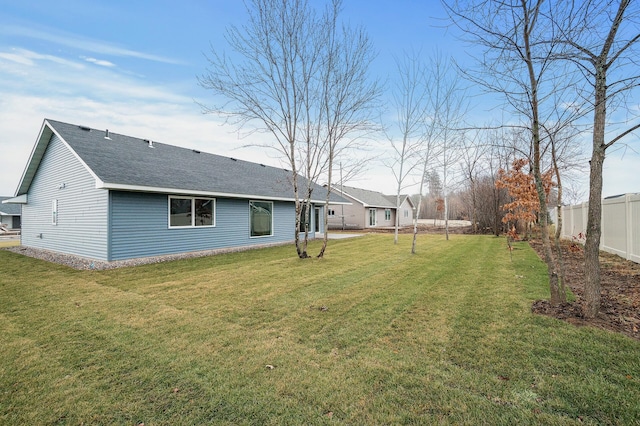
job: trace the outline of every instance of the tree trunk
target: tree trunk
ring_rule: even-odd
[[[448,242],[449,238],[449,230],[448,211],[448,197],[449,196],[445,195],[444,200],[444,213],[445,229],[445,233],[446,239]]]
[[[563,188],[560,170],[558,166],[555,143],[552,139],[552,162],[556,178],[557,189],[556,218],[556,227],[554,239],[559,276],[560,294],[565,296],[566,300],[566,288],[565,283],[566,273],[562,249],[560,242],[562,231],[563,222],[562,215],[562,204]]]
[[[324,207],[323,217],[324,229],[323,241],[321,249],[316,258],[323,258],[328,242],[328,211],[330,200],[331,193],[332,189],[332,176],[333,160],[333,156],[329,159],[327,187],[326,188],[327,192]],[[329,154],[333,155],[333,151]]]
[[[418,205],[416,209],[414,209],[413,216],[413,236],[411,252],[412,254],[416,254],[417,237],[418,231],[418,222],[423,203],[423,195],[424,184],[427,174],[427,161],[425,160],[418,193],[419,197]]]
[[[422,205],[422,197],[420,197],[420,201],[418,201],[418,207],[413,216],[413,240],[411,243],[411,254],[416,254],[416,241],[418,238],[418,216],[420,216],[419,212]]]
[[[493,231],[495,236],[498,237],[500,236],[501,226],[500,203],[500,191],[496,189],[494,184],[493,195],[494,193],[493,204],[494,211],[493,220]]]
[[[413,215],[414,216],[413,221],[413,236],[411,253],[414,254],[416,253],[417,238],[418,230],[418,220],[420,209],[422,205],[422,197],[421,192],[420,192],[418,205],[416,210],[414,210]],[[420,186],[420,191],[422,191],[422,183]]]
[[[536,22],[538,8],[536,14],[531,20],[525,20],[523,31],[524,36],[523,38],[526,50],[525,58],[529,76],[531,93],[530,97],[532,117],[533,168],[535,184],[539,201],[539,214],[545,261],[548,270],[550,293],[550,302],[552,306],[557,306],[562,302],[566,301],[566,294],[561,294],[558,283],[557,266],[553,257],[549,235],[547,206],[546,197],[541,169],[540,136],[539,106],[538,95],[538,84],[537,75],[533,67],[533,57],[529,37]]]
[[[582,308],[583,315],[587,318],[594,318],[600,309],[601,297],[599,250],[601,235],[601,204],[603,180],[602,175],[606,147],[605,140],[606,102],[607,93],[606,78],[606,65],[601,55],[596,63],[595,88],[595,103],[593,133],[592,156],[590,162],[590,185],[585,248],[585,278],[584,301]]]
[[[472,202],[472,214],[471,216],[473,233],[476,234],[478,233],[477,218],[477,195],[476,193],[477,189],[474,181],[472,180],[471,180]]]
[[[582,306],[582,313],[587,318],[592,318],[596,316],[600,308],[601,297],[599,250],[601,235],[601,205],[602,183],[602,170],[605,157],[605,153],[602,145],[598,144],[594,142],[593,151],[591,159],[590,182],[586,237],[584,253],[585,267],[585,277],[584,302]],[[594,125],[594,139],[596,138]]]
[[[399,227],[399,207],[400,199],[401,183],[399,183],[398,186],[396,197],[396,204],[394,226],[394,244],[398,245]]]

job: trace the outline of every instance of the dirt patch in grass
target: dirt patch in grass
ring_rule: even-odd
[[[601,308],[597,318],[589,319],[583,317],[581,307],[583,299],[585,275],[584,270],[584,252],[581,246],[566,241],[562,244],[566,273],[565,282],[577,298],[574,302],[569,302],[557,307],[551,307],[548,300],[539,300],[534,302],[532,306],[532,312],[539,314],[548,315],[568,322],[578,326],[591,326],[618,332],[633,338],[640,340],[640,264],[635,263],[605,252],[600,252],[601,276]],[[529,241],[531,246],[543,259],[542,244],[540,240]]]

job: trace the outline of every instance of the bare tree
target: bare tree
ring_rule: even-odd
[[[444,214],[448,224],[446,201],[447,197],[447,168],[453,164],[452,160],[455,156],[454,144],[457,131],[455,130],[465,112],[465,103],[451,59],[444,59],[441,53],[436,52],[429,61],[430,65],[428,77],[429,84],[428,99],[428,109],[423,128],[419,152],[421,173],[419,191],[420,197],[417,211],[421,211],[424,184],[429,183],[431,196],[441,191],[444,198]],[[418,222],[418,215],[415,215],[412,248],[412,253],[416,253]],[[442,166],[444,179],[441,181],[436,169],[438,165]]]
[[[461,172],[466,182],[468,183],[470,203],[470,211],[469,218],[472,224],[473,233],[478,233],[478,181],[483,172],[483,166],[486,159],[486,154],[488,147],[486,141],[482,144],[479,140],[483,135],[477,130],[473,138],[467,137],[463,137],[461,142],[460,161]]]
[[[557,266],[552,252],[549,236],[546,196],[541,168],[542,163],[541,140],[541,109],[547,96],[553,92],[554,76],[550,69],[555,45],[547,40],[553,40],[554,27],[546,17],[549,12],[545,9],[543,0],[481,0],[465,2],[445,2],[445,6],[453,22],[477,45],[483,47],[483,55],[479,57],[480,71],[476,73],[467,73],[468,77],[490,90],[501,94],[512,109],[525,119],[524,126],[530,133],[532,167],[540,206],[540,221],[545,262],[547,266],[552,305],[556,305],[566,300],[566,294],[561,292],[558,282]]]
[[[607,128],[611,127],[610,116],[618,110],[630,111],[625,98],[638,86],[640,75],[637,59],[640,36],[638,21],[640,14],[638,3],[630,0],[587,0],[583,2],[569,2],[555,16],[559,42],[570,48],[564,52],[564,57],[576,64],[589,85],[587,94],[591,94],[589,102],[593,112],[593,133],[590,165],[589,198],[585,247],[585,286],[583,312],[584,317],[595,317],[599,311],[601,298],[599,252],[601,229],[602,172],[606,151],[632,133],[640,129],[640,123],[614,127],[617,134],[607,137]],[[624,122],[633,123],[628,116]]]
[[[562,210],[565,185],[564,177],[571,178],[572,172],[583,171],[584,160],[578,138],[581,133],[575,126],[575,122],[583,112],[575,109],[557,109],[557,118],[544,124],[541,131],[547,136],[543,139],[547,142],[547,149],[550,155],[551,166],[555,180],[555,210],[556,214],[555,221],[554,246],[558,269],[560,292],[566,292],[564,256],[560,242],[562,234],[563,225]],[[558,100],[555,105],[563,103]],[[562,92],[558,98],[562,98]]]
[[[402,58],[396,58],[397,74],[397,79],[392,93],[393,105],[396,115],[394,130],[387,132],[387,137],[392,148],[393,156],[387,163],[391,170],[397,183],[394,243],[398,243],[400,201],[402,192],[406,187],[406,181],[418,165],[419,153],[424,153],[425,137],[429,137],[425,129],[425,125],[429,111],[429,79],[426,66],[420,59],[420,52],[405,53]]]
[[[454,166],[459,162],[461,142],[464,138],[464,131],[460,130],[463,126],[463,121],[468,109],[468,100],[452,59],[445,60],[438,55],[433,64],[433,79],[434,90],[439,93],[434,97],[438,99],[434,113],[434,120],[438,129],[438,135],[436,142],[438,149],[438,162],[442,172],[442,181],[444,208],[445,234],[447,241],[449,238],[449,193],[454,186],[456,169]]]
[[[371,46],[363,31],[350,31],[345,27],[338,31],[338,16],[341,6],[341,0],[333,0],[321,14],[311,7],[307,0],[247,0],[248,23],[240,28],[232,26],[227,29],[226,39],[235,56],[231,57],[216,51],[212,46],[207,72],[199,78],[200,85],[214,93],[214,99],[221,99],[213,106],[203,106],[204,112],[220,114],[227,117],[228,122],[245,129],[255,125],[258,131],[272,134],[274,143],[261,145],[273,149],[288,162],[291,169],[291,181],[294,193],[296,214],[295,237],[297,255],[302,258],[308,257],[307,249],[313,182],[327,172],[331,178],[332,163],[341,150],[339,143],[362,124],[362,117],[358,114],[367,95],[359,93],[345,99],[345,91],[361,89],[356,83],[353,87],[348,79],[360,79],[371,60]],[[355,101],[355,95],[364,97]]]
[[[323,156],[327,174],[327,192],[324,211],[324,238],[318,257],[323,257],[328,241],[328,210],[333,181],[333,169],[337,159],[344,157],[349,150],[360,148],[360,137],[378,129],[373,118],[378,108],[378,101],[381,91],[380,85],[369,77],[368,70],[375,56],[372,44],[363,28],[352,29],[346,26],[339,27],[337,19],[341,6],[341,0],[333,0],[329,15],[328,37],[324,52],[323,60],[320,108],[323,113],[319,128],[322,134],[320,146],[327,146]],[[350,162],[352,174],[364,164],[360,161]]]

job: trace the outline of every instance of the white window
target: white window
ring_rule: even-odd
[[[404,218],[408,218],[409,216],[409,210],[406,210],[405,208],[404,213]]]
[[[58,221],[58,200],[52,200],[52,225],[57,225]]]
[[[385,221],[390,221],[391,219],[391,210],[389,209],[385,209]]]
[[[250,236],[254,237],[273,236],[273,202],[259,201],[249,201],[250,211]]]
[[[211,227],[215,226],[215,199],[187,197],[169,197],[169,228],[199,227]]]

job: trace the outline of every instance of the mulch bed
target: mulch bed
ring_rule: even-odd
[[[601,276],[601,308],[597,317],[592,319],[584,318],[581,311],[581,305],[584,286],[584,255],[582,247],[565,240],[562,245],[566,271],[565,284],[569,287],[576,297],[575,302],[569,302],[557,307],[551,307],[548,300],[539,300],[534,302],[532,306],[532,312],[550,316],[566,321],[577,326],[590,326],[613,331],[640,340],[640,264],[635,263],[605,252],[600,252]],[[529,241],[531,246],[543,260],[542,243],[538,240]]]

